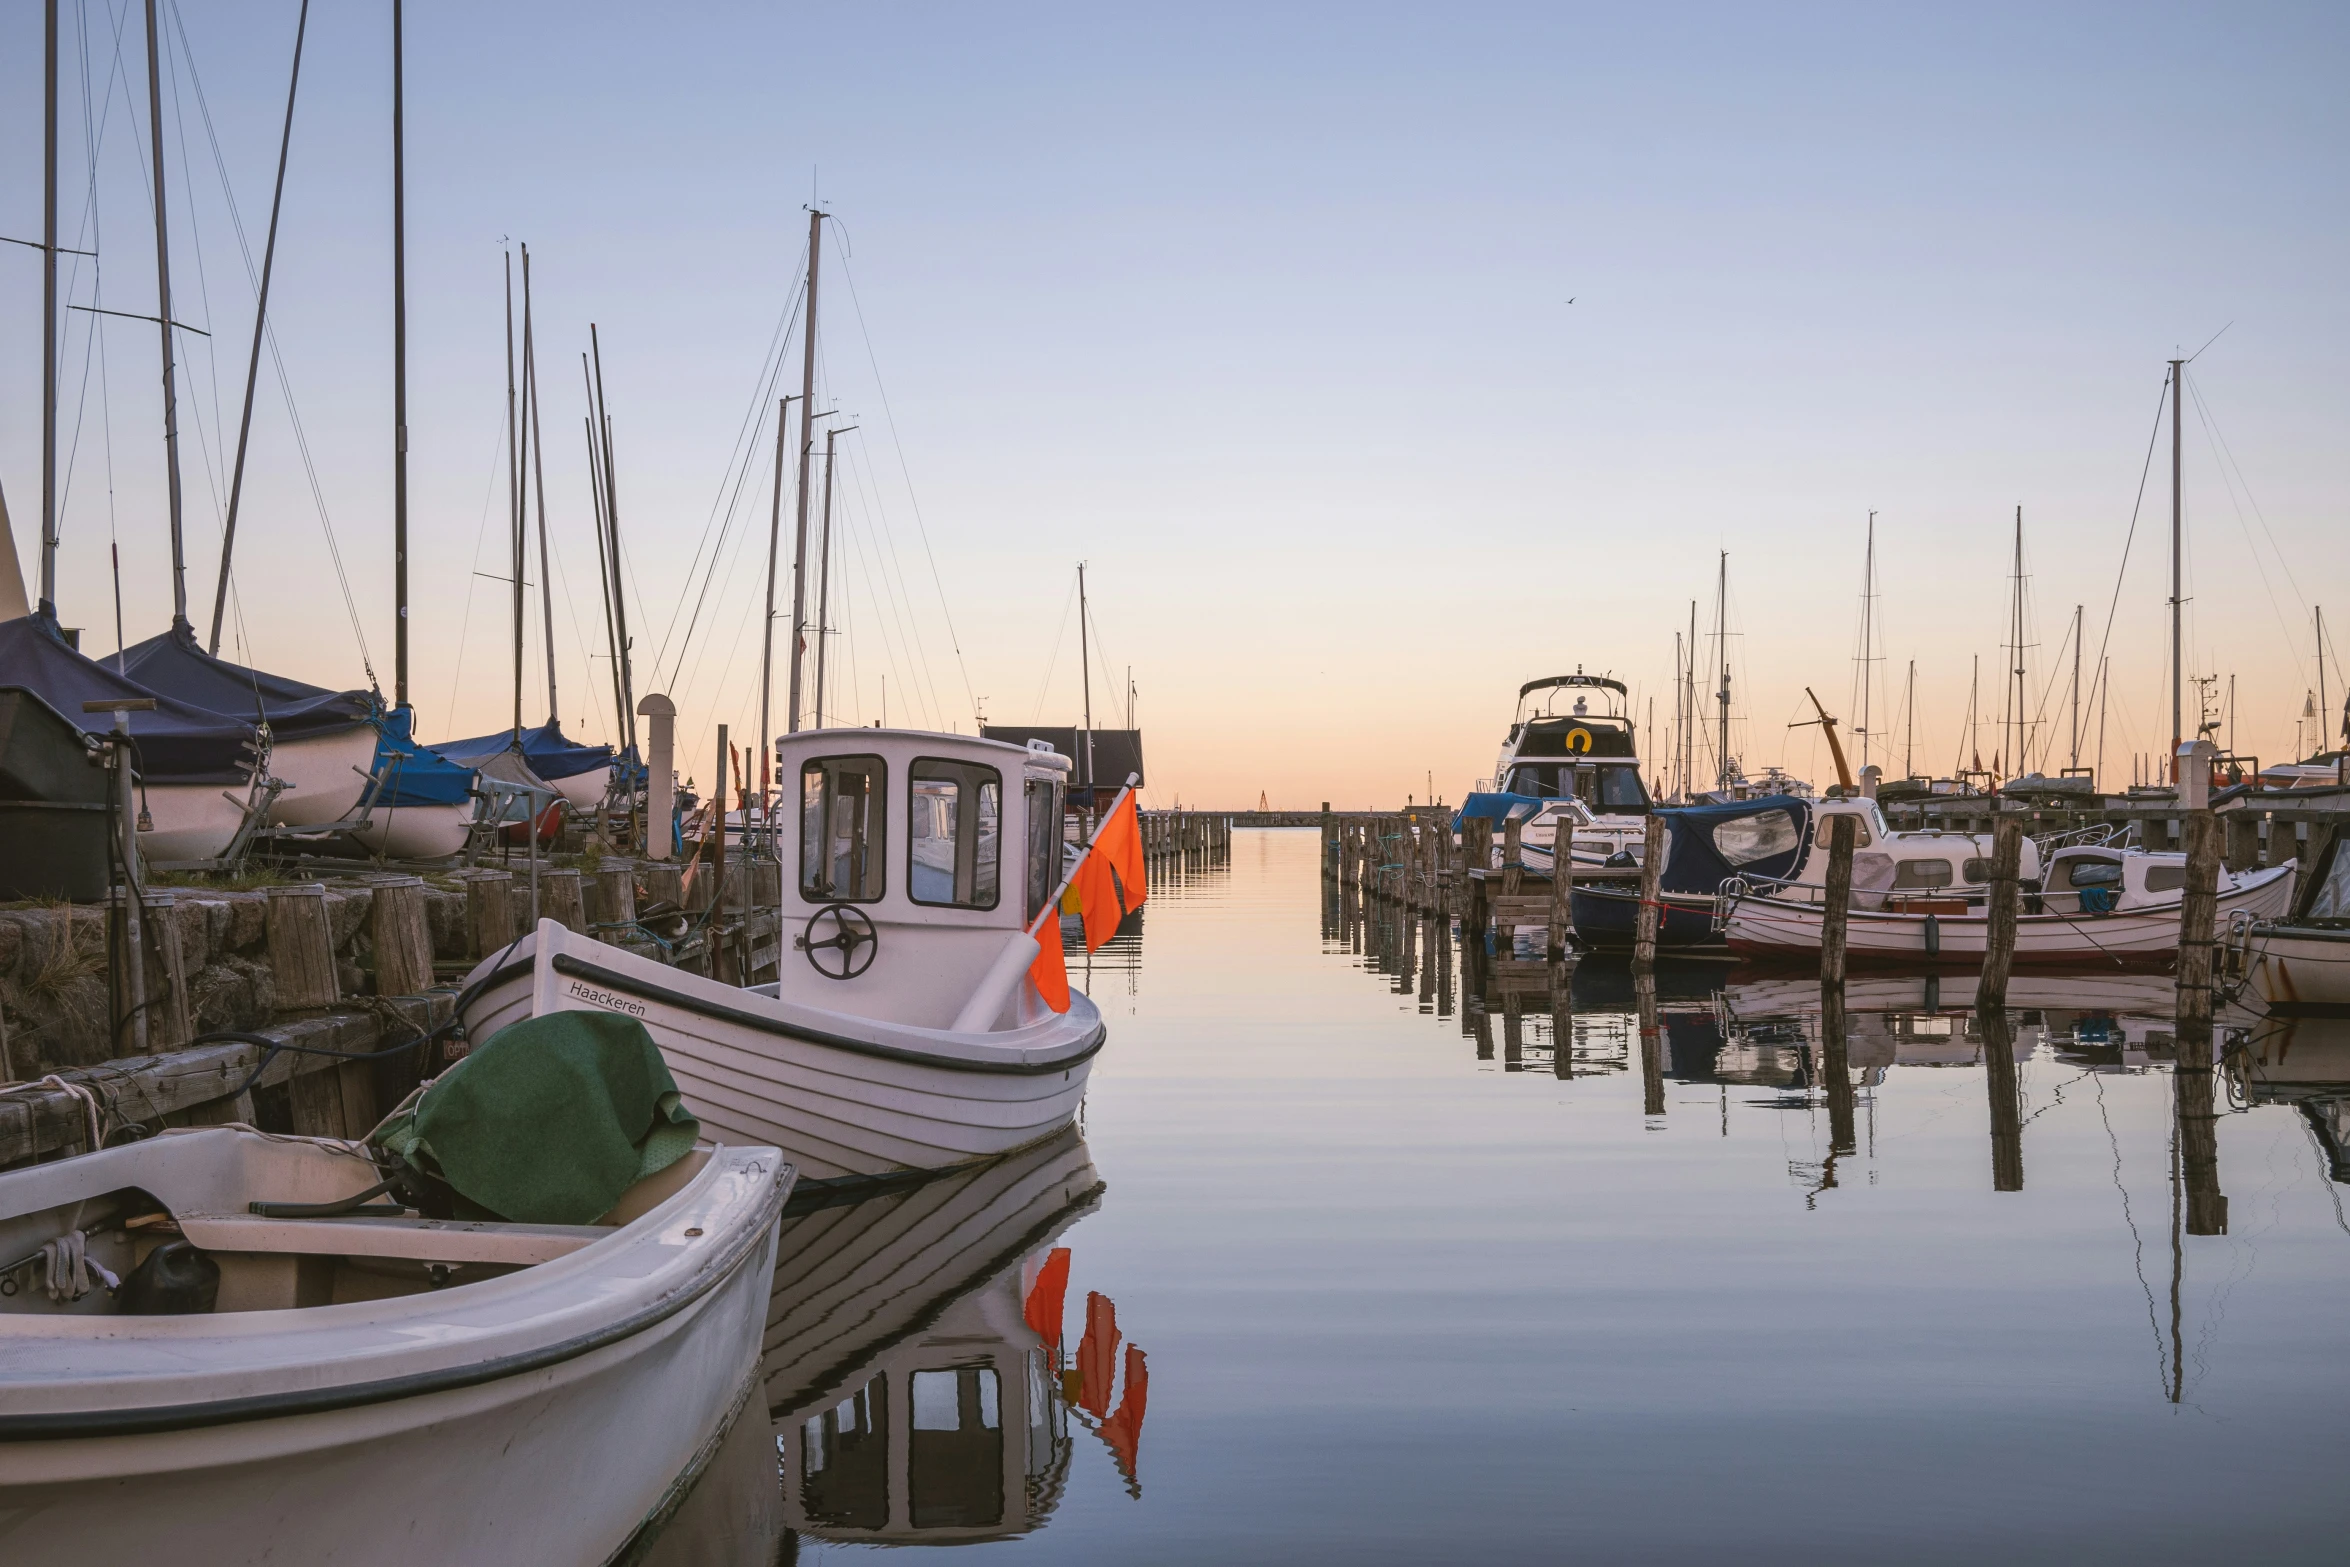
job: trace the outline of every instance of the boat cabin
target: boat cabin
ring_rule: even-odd
[[[1535,799],[1577,798],[1598,815],[1644,815],[1651,807],[1637,755],[1634,723],[1625,709],[1629,691],[1621,681],[1578,673],[1532,681],[1521,687],[1517,710],[1494,771],[1493,790]]]
[[[2047,913],[2100,915],[2179,901],[2186,881],[2186,857],[2179,853],[2155,853],[2091,846],[2074,846],[2058,850],[2051,859],[2040,893],[2041,907]]]
[[[1063,808],[1073,763],[1041,741],[1020,745],[961,735],[873,728],[807,730],[775,741],[780,796],[800,795],[797,832],[790,830],[788,803],[778,811],[785,951],[774,992],[781,999],[922,1027],[946,1028],[1006,946],[1043,908],[1062,878]],[[1023,1005],[1036,999],[1023,985]]]
[[[1918,912],[1947,912],[1911,905],[1979,902],[1988,894],[1993,848],[1992,835],[1938,830],[1894,830],[1889,827],[1876,801],[1862,797],[1810,801],[1812,819],[1806,853],[1793,881],[1824,886],[1830,854],[1830,824],[1837,816],[1851,816],[1857,821],[1853,873],[1854,905],[1860,908]],[[2021,846],[2018,875],[2023,884],[2038,880],[2041,868],[2037,849],[2027,837]]]

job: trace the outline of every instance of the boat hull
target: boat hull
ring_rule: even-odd
[[[271,775],[291,786],[278,795],[270,810],[270,824],[288,827],[324,827],[344,819],[355,811],[368,787],[377,744],[377,733],[371,725],[358,725],[346,730],[275,743],[268,763]]]
[[[985,1034],[923,1028],[788,1003],[662,965],[543,922],[514,949],[479,966],[468,979],[465,1019],[469,1037],[480,1041],[508,1023],[558,1010],[616,1011],[646,1024],[687,1101],[713,1137],[782,1148],[804,1178],[872,1177],[953,1168],[1022,1148],[1062,1129],[1076,1115],[1103,1032],[1098,1010],[1073,991],[1070,1011],[1024,1027]]]
[[[170,863],[215,859],[227,851],[243,823],[245,787],[207,782],[203,784],[150,784],[140,789],[140,801],[153,827],[136,834],[140,854],[149,862]]]
[[[2350,1006],[2350,931],[2304,926],[2255,930],[2250,939],[2249,980],[2256,994],[2269,1007]]]
[[[549,779],[549,783],[574,810],[583,811],[593,810],[604,798],[613,768],[609,764],[559,779]]]
[[[44,1339],[56,1318],[0,1315],[0,1362],[14,1391],[0,1422],[0,1529],[12,1560],[169,1561],[185,1566],[274,1561],[413,1567],[413,1563],[590,1563],[609,1560],[714,1450],[729,1418],[754,1395],[782,1199],[791,1180],[770,1151],[741,1151],[655,1211],[644,1230],[499,1279],[395,1301],[180,1317],[78,1319],[94,1329],[135,1321],[145,1332]],[[597,1258],[603,1245],[629,1248],[625,1256]],[[534,1274],[566,1270],[534,1291]]]
[[[2179,935],[2179,904],[2168,903],[2096,917],[2061,914],[2019,915],[2013,961],[2019,967],[2089,964],[2152,969],[2166,968],[2176,960]],[[1987,945],[1988,918],[1982,914],[1914,914],[1852,909],[1847,919],[1847,961],[1850,966],[1938,964],[1966,968],[1981,965]],[[1743,957],[1797,962],[1818,960],[1825,910],[1821,904],[1750,895],[1731,900],[1722,918],[1730,950]],[[2223,929],[2230,917],[2272,918],[2283,912],[2292,892],[2293,868],[2279,867],[2243,876],[2218,898],[2218,923]]]
[[[1571,891],[1572,932],[1578,945],[1608,950],[1631,949],[1636,943],[1639,895],[1635,886],[1620,890],[1578,885]],[[1715,900],[1711,895],[1666,893],[1661,896],[1658,938],[1659,948],[1687,952],[1724,950],[1722,935],[1715,923]]]
[[[376,854],[389,859],[406,860],[444,859],[462,852],[471,830],[474,814],[471,802],[452,804],[419,805],[371,808],[366,825],[352,829],[352,837]]]

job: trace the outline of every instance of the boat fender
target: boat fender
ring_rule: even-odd
[[[1937,915],[1930,913],[1924,917],[1923,933],[1925,954],[1929,956],[1937,956],[1940,951],[1940,929]]]
[[[132,1315],[208,1314],[215,1309],[220,1281],[220,1266],[208,1255],[184,1239],[170,1241],[155,1248],[126,1278],[118,1300],[119,1312]]]

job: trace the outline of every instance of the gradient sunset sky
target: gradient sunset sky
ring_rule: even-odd
[[[1740,756],[1828,779],[1803,687],[1851,722],[1865,518],[1876,511],[1883,635],[1876,760],[1944,773],[1972,747],[1961,726],[1979,654],[1984,759],[1996,750],[2015,507],[2026,523],[2031,702],[2062,766],[2072,607],[2113,666],[2102,741],[2109,786],[2166,738],[2167,425],[2122,564],[2170,356],[2193,352],[2185,448],[2190,668],[2235,684],[2237,749],[2281,757],[2316,676],[2311,610],[2350,618],[2345,152],[2350,146],[2350,12],[2331,6],[1715,7],[464,6],[414,0],[407,13],[414,695],[427,738],[484,732],[507,718],[502,251],[527,240],[534,262],[565,727],[583,739],[613,734],[585,479],[578,355],[598,322],[619,453],[639,692],[665,686],[680,706],[684,770],[706,775],[712,723],[752,730],[772,426],[745,428],[800,280],[810,199],[830,211],[819,399],[842,413],[840,701],[849,719],[892,723],[1073,722],[1080,698],[1072,572],[1091,562],[1097,722],[1118,723],[1130,667],[1156,804],[1358,806],[1460,794],[1489,769],[1520,681],[1577,667],[1616,673],[1669,724],[1675,629],[1712,619],[1717,552],[1727,550]],[[271,315],[353,601],[347,611],[284,401],[264,368],[226,652],[329,687],[390,680],[389,4],[323,4],[312,12]],[[172,5],[165,117],[178,315],[216,335],[187,338],[182,382],[192,595],[207,620],[253,299],[222,185],[259,260],[297,5]],[[127,639],[151,636],[169,617],[154,328],[75,312],[65,334],[67,495],[59,609],[93,653],[116,646],[109,545],[119,542]],[[74,304],[154,310],[140,7],[66,5],[63,221]],[[37,565],[38,256],[0,253],[0,469],[27,578]],[[0,6],[0,235],[40,233],[40,5]],[[530,722],[543,719],[534,551]]]

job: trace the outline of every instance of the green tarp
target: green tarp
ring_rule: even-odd
[[[485,1216],[526,1223],[586,1224],[608,1212],[629,1187],[689,1153],[700,1132],[647,1030],[633,1018],[565,1010],[502,1028],[427,1088],[417,1102],[377,1131],[374,1141],[427,1173],[436,1175]]]

